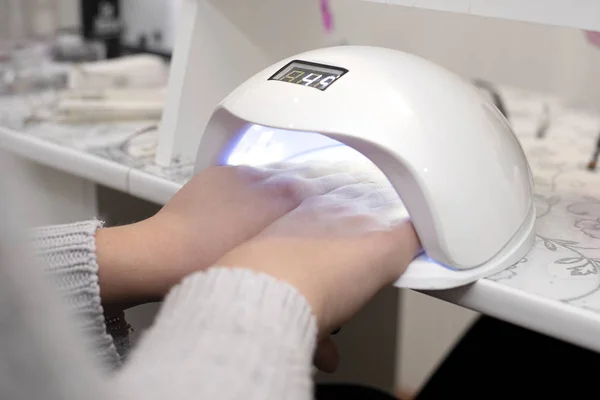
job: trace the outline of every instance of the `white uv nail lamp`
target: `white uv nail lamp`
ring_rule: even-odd
[[[452,73],[424,59],[398,51],[376,47],[342,46],[309,51],[279,62],[258,73],[241,85],[219,104],[209,120],[200,144],[196,166],[197,172],[212,165],[237,164],[259,165],[282,161],[316,159],[323,160],[367,158],[382,171],[403,201],[425,252],[413,261],[395,286],[417,289],[446,289],[464,285],[494,274],[521,260],[533,245],[535,215],[532,175],[521,146],[504,117],[476,88]]]

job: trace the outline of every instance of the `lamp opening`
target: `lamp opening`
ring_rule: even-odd
[[[313,166],[316,171],[321,167],[325,170],[351,174],[356,177],[357,182],[365,183],[372,187],[373,193],[366,193],[373,197],[375,202],[380,201],[382,205],[389,205],[387,212],[391,220],[403,219],[410,217],[400,198],[387,178],[371,160],[358,151],[342,143],[324,135],[314,132],[277,129],[260,125],[252,124],[244,129],[224,159],[225,165],[245,165],[257,167],[268,167],[275,164],[279,168],[289,168],[294,169],[301,165]],[[379,194],[382,198],[378,199]]]

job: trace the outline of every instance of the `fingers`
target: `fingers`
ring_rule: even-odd
[[[266,179],[265,183],[272,186],[281,188],[294,198],[298,204],[312,197],[324,195],[338,188],[358,183],[352,175],[344,173],[339,173],[313,178],[305,178],[284,172],[275,174]]]
[[[390,183],[379,169],[372,164],[340,162],[316,162],[298,164],[292,163],[281,163],[268,165],[264,170],[271,174],[268,180],[272,182],[287,181],[293,181],[297,192],[302,199],[314,196],[324,195],[343,188],[347,188],[343,194],[347,195],[353,191],[357,193],[356,196],[362,195],[359,189],[364,189],[368,186],[371,191],[382,191],[386,189],[394,193]]]
[[[386,204],[376,208],[374,211],[380,218],[388,222],[388,227],[393,227],[401,223],[406,220],[410,217],[408,211],[402,203],[398,201],[398,202]]]
[[[314,363],[317,368],[324,372],[329,373],[333,373],[337,368],[339,364],[339,353],[337,347],[331,338],[332,337],[328,337],[320,342],[315,354],[314,359]]]
[[[337,206],[346,210],[346,212],[336,214],[342,217],[352,215],[361,216],[364,223],[364,233],[373,230],[386,230],[396,225],[409,217],[408,212],[395,190],[391,187],[383,188],[377,184],[366,184],[360,183],[339,188],[326,195],[314,199],[318,200],[315,205],[330,206],[328,207]],[[337,215],[332,212],[332,216]]]
[[[338,188],[345,187],[356,184],[358,182],[356,178],[352,175],[347,173],[336,173],[334,174],[326,175],[311,179],[306,181],[306,184],[310,186],[312,196],[324,195],[330,193]]]
[[[269,164],[264,167],[263,168],[277,174],[283,173],[292,174],[299,177],[306,178],[316,178],[325,175],[345,172],[344,165],[323,161],[314,160],[309,163],[302,163],[282,162]]]
[[[341,201],[349,200],[353,200],[352,203],[360,206],[366,209],[374,209],[384,207],[400,209],[404,209],[401,199],[393,187],[389,186],[383,186],[378,183],[358,183],[341,187],[330,192],[326,196],[331,196]]]

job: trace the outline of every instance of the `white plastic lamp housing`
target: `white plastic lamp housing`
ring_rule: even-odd
[[[278,134],[291,140],[300,133],[319,134],[353,148],[371,160],[386,175],[406,206],[425,253],[414,260],[396,286],[418,289],[442,289],[460,286],[501,271],[523,258],[533,244],[535,213],[532,190],[533,182],[528,163],[519,143],[504,117],[476,88],[452,73],[419,57],[390,49],[356,46],[342,46],[311,51],[283,60],[260,72],[233,91],[215,110],[201,139],[196,166],[197,171],[212,165],[224,164],[241,136],[254,124],[284,130]],[[327,81],[325,90],[306,86],[316,75],[300,84],[270,79],[295,60],[347,70],[342,76]]]

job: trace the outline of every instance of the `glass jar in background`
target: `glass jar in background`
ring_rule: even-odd
[[[12,94],[25,94],[41,90],[58,88],[66,78],[63,70],[59,75],[53,63],[53,55],[58,29],[58,0],[0,0],[0,5],[6,13],[2,12],[2,18],[0,22],[8,27],[3,29],[5,38],[2,53],[8,54],[3,59],[10,58],[10,67],[2,67],[3,82],[0,87]]]
[[[13,88],[15,79],[15,69],[13,63],[13,55],[16,48],[24,46],[26,39],[26,32],[24,12],[25,9],[24,4],[21,0],[0,0],[0,39],[0,95],[6,94],[11,92]]]
[[[12,54],[12,64],[14,69],[15,79],[13,85],[13,91],[17,94],[24,94],[43,89],[47,84],[48,77],[46,72],[51,59],[50,49],[47,43],[30,41],[23,46],[19,45],[14,48]]]

